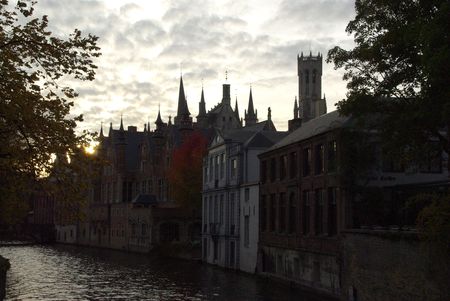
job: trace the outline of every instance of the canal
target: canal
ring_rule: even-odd
[[[229,271],[192,261],[169,259],[146,255],[127,253],[118,251],[62,245],[45,246],[0,247],[0,255],[9,259],[12,266],[7,275],[7,291],[6,300],[103,300],[107,299],[126,300],[276,300],[316,301],[325,299],[311,296],[282,284],[251,275]]]

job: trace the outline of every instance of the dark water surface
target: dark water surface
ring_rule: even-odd
[[[281,300],[314,301],[322,300],[321,298],[308,296],[297,290],[291,289],[287,286],[250,275],[228,271],[195,262],[172,259],[165,259],[153,256],[136,254],[110,250],[61,245],[46,246],[0,247],[0,255],[9,259],[12,266],[7,275],[7,300],[180,300]]]

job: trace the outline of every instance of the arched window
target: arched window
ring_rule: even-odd
[[[316,82],[316,78],[317,72],[314,68],[312,75],[312,83],[315,84]]]

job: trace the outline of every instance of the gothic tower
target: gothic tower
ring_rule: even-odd
[[[302,113],[301,119],[305,122],[317,117],[326,113],[326,103],[325,99],[321,98],[321,92],[322,62],[323,58],[319,52],[317,56],[313,56],[311,52],[309,56],[304,56],[302,52],[297,58],[298,62],[299,95],[300,109]]]
[[[258,121],[257,114],[257,110],[255,114],[254,108],[252,94],[252,89],[250,86],[250,91],[248,108],[245,112],[245,126],[253,125],[257,123]]]
[[[182,76],[180,76],[180,80],[179,95],[178,99],[177,116],[175,116],[174,121],[175,125],[186,128],[191,128],[192,126],[192,117],[190,117],[190,113],[187,105],[187,101],[185,95]]]

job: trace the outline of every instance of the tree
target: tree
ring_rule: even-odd
[[[202,164],[203,158],[206,153],[208,140],[199,132],[197,131],[186,137],[186,138],[179,148],[174,150],[172,158],[172,163],[168,178],[171,188],[172,195],[178,204],[182,207],[189,210],[201,208],[202,173]]]
[[[18,1],[15,7],[8,6],[8,0],[0,0],[0,79],[0,152],[0,212],[7,212],[10,206],[20,206],[30,193],[37,179],[47,175],[52,168],[55,155],[73,157],[79,157],[79,150],[88,144],[91,137],[86,131],[78,135],[75,129],[77,122],[82,121],[82,116],[71,117],[70,110],[77,95],[73,89],[62,84],[62,79],[73,78],[80,80],[93,80],[96,67],[92,60],[100,55],[97,43],[98,38],[92,35],[83,36],[77,28],[67,39],[58,38],[48,30],[48,17],[34,18],[33,13],[36,1]],[[0,216],[6,222],[10,221],[7,216]],[[73,168],[76,164],[67,164],[66,168]],[[67,189],[62,182],[58,184],[60,188]]]
[[[446,0],[355,0],[356,16],[347,26],[346,31],[354,36],[356,46],[349,51],[336,46],[328,52],[327,62],[333,62],[336,68],[345,68],[344,79],[348,81],[348,89],[347,98],[338,103],[338,110],[345,115],[352,115],[363,129],[369,128],[374,133],[379,133],[384,151],[403,163],[420,162],[440,155],[443,150],[449,156],[450,150],[450,30],[450,2]],[[441,263],[447,262],[448,271],[449,229],[450,223],[448,190],[439,195],[426,197],[427,205],[419,214],[417,221],[421,236],[443,251],[444,257],[436,256]],[[441,277],[446,288],[448,284],[448,273],[446,277]],[[450,159],[447,167],[450,173]]]
[[[449,154],[450,148],[450,52],[450,2],[442,0],[355,0],[356,16],[348,25],[346,31],[354,36],[356,46],[349,51],[336,46],[328,52],[327,62],[333,62],[336,68],[345,68],[344,80],[348,80],[348,89],[347,98],[338,103],[338,110],[345,115],[352,115],[363,125],[376,129],[381,136],[386,152],[403,161],[419,161],[437,148]]]

